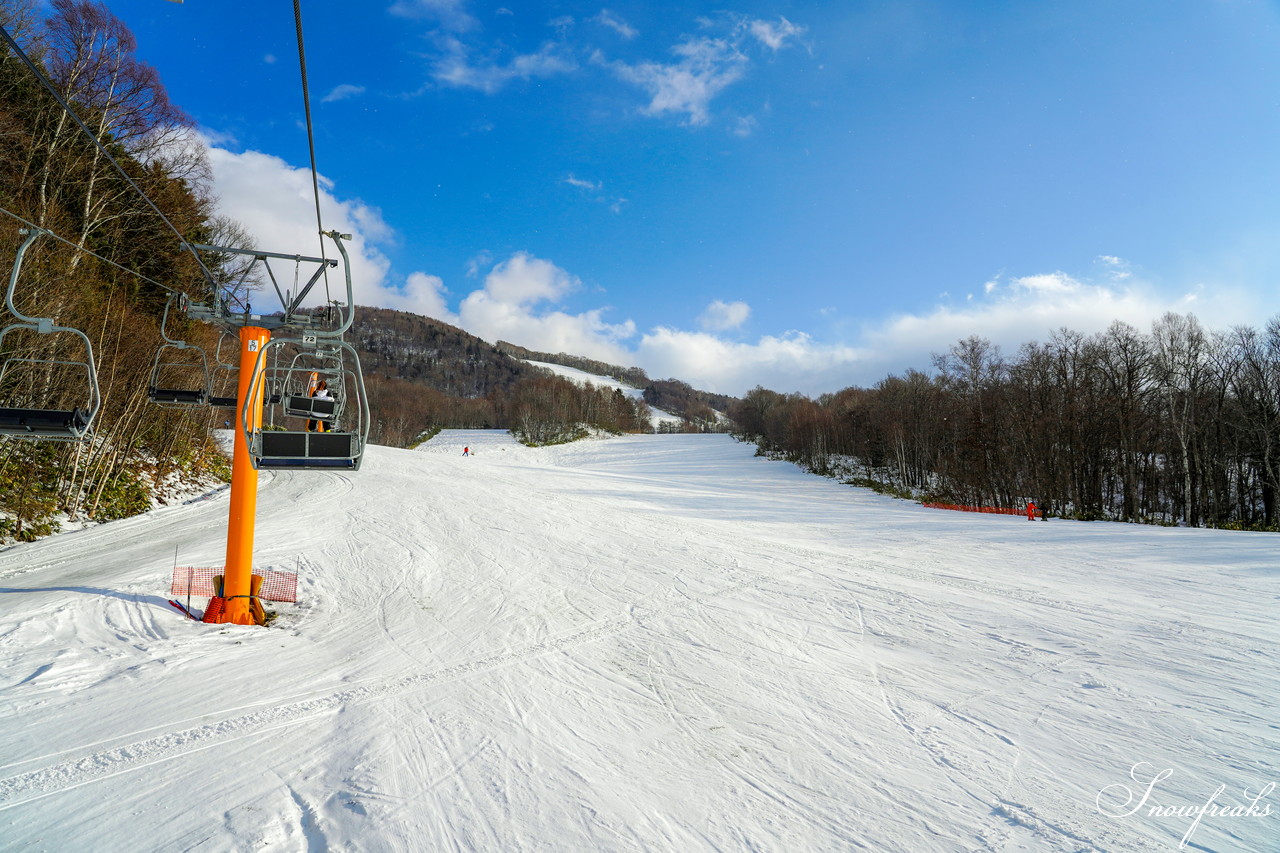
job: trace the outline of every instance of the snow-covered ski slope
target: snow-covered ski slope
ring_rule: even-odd
[[[611,377],[603,377],[575,368],[553,363],[525,360],[528,364],[548,370],[579,385],[591,384],[598,388],[619,389],[628,397],[634,399],[643,399],[643,390],[625,384]],[[682,422],[679,416],[650,406],[650,423],[656,431],[664,421],[678,424]]]
[[[0,551],[0,849],[7,851],[597,851],[1175,851],[1195,818],[1150,809],[1198,809],[1213,797],[1239,813],[1204,815],[1187,842],[1196,851],[1276,851],[1280,812],[1274,792],[1243,808],[1280,774],[1276,536],[974,515],[926,509],[801,473],[723,435],[636,436],[529,450],[500,433],[444,432],[415,452],[371,447],[359,473],[263,473],[258,510],[257,567],[299,571],[301,600],[268,628],[192,624],[165,604],[172,563],[220,565],[228,495]]]

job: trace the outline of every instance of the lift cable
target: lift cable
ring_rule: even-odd
[[[0,206],[0,214],[5,214],[32,229],[42,232],[55,240],[63,243],[75,250],[93,257],[143,281],[174,294],[183,295],[181,291],[177,289],[159,282],[130,268],[124,266],[91,250],[78,245],[46,228],[41,227],[31,222],[23,217]]]
[[[309,94],[309,87],[306,63],[300,0],[293,0],[293,5],[299,57],[301,80],[310,163],[317,228],[319,234],[323,235],[325,229],[322,222],[313,126]],[[327,270],[327,264],[323,265],[326,295],[326,302],[331,300]],[[326,259],[324,240],[320,238],[321,257]]]
[[[185,239],[182,234],[149,197],[129,175],[106,147],[76,113],[38,66],[30,59],[17,42],[4,27],[0,25],[0,37],[37,78],[45,88],[113,166],[122,178],[132,187],[178,238],[185,246]],[[216,288],[214,277],[194,249],[190,249],[191,253],[210,286]]]

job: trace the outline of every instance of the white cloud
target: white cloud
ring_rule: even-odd
[[[599,191],[603,189],[603,182],[593,182],[575,177],[571,172],[564,180],[564,183],[581,189],[593,191]]]
[[[611,213],[620,214],[628,200],[624,197],[604,194],[604,181],[592,181],[580,178],[571,173],[562,182],[582,191],[583,196],[595,202],[607,205]]]
[[[638,31],[610,10],[606,9],[600,12],[594,20],[618,33],[625,40],[631,40],[638,36]]]
[[[757,385],[784,392],[820,393],[847,387],[854,369],[865,359],[865,352],[852,346],[821,344],[802,332],[790,331],[778,336],[764,336],[753,343],[732,342],[711,334],[657,327],[643,336],[635,351],[635,360],[650,376],[679,378],[703,390],[739,395]]]
[[[1079,288],[1080,284],[1062,272],[1027,276],[1014,279],[1012,283],[1013,287],[1034,293],[1046,294],[1053,293],[1067,293]]]
[[[322,238],[318,235],[310,170],[291,166],[277,157],[252,150],[239,154],[211,145],[209,155],[220,212],[242,223],[261,250],[291,254],[320,255]],[[381,286],[391,265],[374,244],[392,237],[378,210],[357,200],[340,200],[332,193],[332,182],[320,178],[321,217],[326,229],[356,234],[356,239],[348,244],[357,301],[366,304],[385,295]],[[345,281],[330,274],[330,292],[337,298],[345,299]],[[327,241],[323,251],[329,256],[336,254],[332,243]],[[282,287],[293,285],[291,277]],[[271,305],[278,301],[271,292]]]
[[[206,147],[215,146],[219,146],[225,148],[234,147],[238,147],[238,141],[233,133],[206,128],[200,128],[196,133],[204,143]]]
[[[1122,281],[1131,277],[1133,273],[1131,266],[1127,261],[1119,257],[1111,255],[1101,255],[1096,258],[1096,263],[1104,270],[1104,274],[1116,281]]]
[[[549,77],[574,71],[578,66],[573,59],[560,54],[560,48],[552,43],[545,43],[537,53],[514,56],[506,64],[485,60],[474,64],[466,46],[456,40],[448,40],[444,54],[434,62],[432,76],[436,81],[461,88],[473,88],[488,94],[494,94],[513,81]]]
[[[409,275],[403,288],[399,291],[390,291],[385,300],[378,306],[412,312],[433,318],[456,326],[460,324],[459,318],[448,309],[446,301],[447,291],[440,277],[420,272],[415,272]]]
[[[932,353],[946,351],[960,339],[973,335],[987,338],[1012,354],[1025,342],[1047,340],[1053,330],[1064,326],[1086,334],[1102,331],[1117,318],[1144,330],[1165,311],[1195,312],[1209,328],[1224,328],[1247,319],[1251,306],[1241,303],[1241,295],[1222,288],[1199,287],[1183,293],[1161,293],[1151,285],[1130,281],[1085,282],[1060,272],[1017,277],[1002,286],[999,281],[961,306],[941,305],[925,312],[902,314],[852,330],[844,342],[822,342],[799,330],[761,337],[753,341],[732,341],[720,334],[745,321],[749,308],[743,303],[712,303],[700,318],[701,332],[660,326],[638,336],[633,322],[604,323],[601,309],[572,314],[548,309],[540,303],[553,302],[570,289],[564,285],[547,285],[546,280],[577,282],[569,273],[523,254],[519,263],[507,262],[504,274],[486,281],[485,289],[467,296],[459,313],[462,327],[490,341],[502,338],[536,349],[569,352],[645,369],[652,377],[676,377],[706,390],[739,395],[756,385],[814,396],[853,385],[870,386],[886,376],[913,368],[930,371]],[[511,277],[526,282],[511,288]]]
[[[342,100],[360,95],[366,91],[366,87],[352,84],[340,84],[333,89],[321,99],[322,103],[332,102]]]
[[[466,10],[466,0],[397,0],[387,10],[393,15],[404,18],[433,20],[446,30],[458,32],[471,30],[478,26],[478,22]]]
[[[744,23],[746,27],[753,37],[775,52],[785,46],[788,40],[805,32],[805,27],[794,25],[784,17],[779,17],[778,23],[774,23],[761,20],[751,20]]]
[[[746,137],[754,133],[759,124],[758,120],[753,116],[743,116],[736,119],[733,123],[731,131],[734,135],[741,137]]]
[[[255,151],[236,153],[211,144],[209,154],[217,196],[217,211],[241,223],[252,237],[257,248],[265,251],[318,256],[322,250],[317,233],[310,170],[289,165],[278,157]],[[394,308],[430,316],[456,325],[459,321],[446,307],[444,283],[437,276],[413,272],[401,287],[389,282],[390,262],[380,248],[395,240],[394,231],[385,223],[379,210],[356,199],[341,199],[335,193],[333,183],[321,176],[321,215],[325,228],[354,235],[346,245],[350,257],[354,297],[357,304]],[[292,265],[287,261],[271,262],[282,288],[294,289]],[[329,274],[329,295],[345,301],[345,280],[339,269]],[[277,309],[279,300],[270,285],[257,298],[256,310],[269,311]],[[313,291],[307,304],[320,304],[325,298],[323,281]],[[329,258],[337,255],[332,243],[326,240],[324,252]],[[305,277],[313,270],[303,268],[298,271]]]
[[[462,300],[459,311],[459,323],[465,329],[488,341],[507,340],[539,351],[567,352],[614,361],[627,359],[626,351],[619,343],[635,335],[634,323],[608,324],[603,319],[604,309],[595,309],[577,314],[547,309],[542,303],[554,304],[581,286],[579,280],[551,262],[522,252],[499,264],[487,275],[482,289],[474,291]]]
[[[715,19],[698,19],[703,28],[721,31],[722,36],[707,35],[688,38],[671,49],[678,59],[675,63],[644,62],[633,64],[618,62],[612,66],[621,78],[646,90],[651,99],[644,111],[649,115],[682,114],[687,116],[686,123],[694,126],[708,124],[711,102],[715,97],[744,76],[750,61],[747,50],[752,43],[762,45],[775,53],[806,30],[781,17],[775,22],[732,15],[723,15]],[[744,137],[755,130],[755,118],[738,119],[731,131]]]
[[[521,307],[544,300],[557,301],[581,286],[578,279],[549,261],[537,258],[525,252],[520,252],[495,267],[486,277],[484,291],[498,301]]]
[[[614,68],[621,78],[646,90],[650,96],[650,102],[644,111],[652,116],[667,113],[685,114],[689,125],[703,125],[709,121],[709,104],[715,96],[743,76],[749,58],[727,40],[708,37],[687,40],[672,49],[680,61],[673,64],[646,62],[633,65],[615,63]]]
[[[750,317],[750,307],[745,302],[737,301],[730,303],[726,303],[720,300],[716,300],[711,303],[698,319],[700,326],[707,331],[725,331],[739,327]]]
[[[481,270],[491,264],[493,259],[491,254],[487,251],[482,251],[468,261],[466,267],[466,276],[469,278],[476,278]]]
[[[990,281],[983,298],[975,299],[960,307],[940,305],[924,313],[902,314],[862,330],[861,341],[875,356],[867,365],[872,371],[858,376],[860,383],[869,383],[890,372],[898,373],[909,367],[927,370],[932,352],[945,352],[954,342],[972,335],[986,338],[1013,354],[1024,342],[1045,341],[1054,330],[1064,327],[1087,335],[1103,331],[1117,319],[1144,330],[1165,312],[1194,313],[1210,328],[1225,328],[1244,321],[1255,307],[1252,298],[1225,287],[1200,286],[1174,293],[1133,278],[1106,277],[1097,281],[1083,281],[1061,272],[1015,277],[1006,287]],[[1215,297],[1205,298],[1211,289]]]

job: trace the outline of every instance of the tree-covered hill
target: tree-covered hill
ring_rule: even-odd
[[[652,380],[640,367],[624,367],[597,360],[565,353],[538,352],[504,341],[497,341],[497,349],[516,358],[566,366],[599,376],[609,377],[643,391],[643,399],[651,407],[678,415],[685,421],[685,428],[694,431],[717,431],[724,428],[722,418],[716,413],[725,414],[739,401],[731,396],[698,390],[678,379]]]
[[[363,368],[367,378],[377,377],[408,380],[452,396],[474,398],[512,390],[519,381],[536,374],[528,365],[507,355],[496,347],[458,328],[431,318],[397,310],[360,306],[356,312],[349,339],[360,354]]]
[[[642,404],[603,388],[583,388],[532,365],[461,329],[431,318],[395,310],[360,307],[351,330],[351,342],[360,354],[373,416],[372,442],[404,447],[425,433],[442,428],[508,428],[531,443],[549,443],[575,437],[584,426],[616,432],[646,431],[648,415]]]
[[[0,540],[35,537],[52,529],[58,517],[103,520],[135,513],[150,506],[163,482],[207,477],[226,467],[209,437],[210,409],[163,409],[149,403],[147,395],[163,306],[171,291],[200,295],[209,286],[193,257],[181,249],[182,240],[206,243],[227,238],[236,228],[213,214],[205,152],[195,138],[191,120],[169,100],[157,71],[136,59],[132,34],[103,4],[70,0],[8,0],[0,5],[0,22],[104,146],[110,157],[89,138],[12,49],[0,45],[0,209],[0,275],[7,284],[24,231],[32,226],[48,231],[33,244],[21,269],[15,301],[23,313],[82,330],[91,340],[103,397],[90,443],[54,443],[0,438]],[[9,365],[0,384],[0,404],[18,408],[67,408],[84,395],[86,350],[75,335],[16,330],[4,337],[0,360]],[[178,317],[168,331],[194,343],[212,344],[216,332]],[[214,259],[209,270],[215,278],[232,274]]]

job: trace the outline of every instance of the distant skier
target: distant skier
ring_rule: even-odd
[[[465,456],[469,456],[470,454],[469,447],[464,447],[463,455]]]
[[[1029,502],[1027,506],[1027,516],[1028,520],[1035,520],[1035,516],[1037,508],[1034,502]]]

